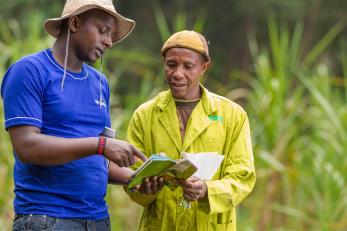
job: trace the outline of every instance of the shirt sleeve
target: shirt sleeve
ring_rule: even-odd
[[[1,93],[4,105],[5,123],[5,128],[8,129],[9,127],[21,125],[32,125],[41,128],[42,124],[42,105],[43,85],[43,81],[41,78],[39,73],[32,64],[26,61],[19,61],[10,67],[4,77],[1,88]]]
[[[215,214],[229,211],[231,207],[236,207],[252,190],[256,180],[251,140],[249,123],[248,118],[245,112],[241,111],[236,117],[237,117],[229,126],[224,153],[225,151],[226,158],[222,167],[222,178],[219,180],[206,181],[208,192],[208,197],[199,203],[199,207],[211,214]]]

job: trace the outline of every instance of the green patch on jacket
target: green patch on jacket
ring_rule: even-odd
[[[215,115],[211,115],[207,117],[212,121],[218,121],[222,122],[223,121],[223,117],[221,116]]]

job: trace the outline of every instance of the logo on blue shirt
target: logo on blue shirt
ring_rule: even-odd
[[[95,103],[101,107],[102,106],[104,106],[106,109],[106,105],[103,101],[95,100]]]

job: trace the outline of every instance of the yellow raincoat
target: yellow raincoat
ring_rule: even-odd
[[[161,93],[151,100],[140,106],[134,113],[128,129],[128,140],[147,155],[163,152],[172,159],[179,159],[182,152],[194,153],[201,152],[216,152],[225,156],[220,168],[212,180],[206,182],[208,189],[208,196],[200,201],[191,203],[191,208],[180,207],[183,193],[180,187],[173,191],[165,186],[157,195],[148,195],[137,192],[127,192],[132,200],[143,206],[144,210],[141,220],[139,230],[158,231],[162,230],[169,231],[192,231],[196,230],[201,231],[215,230],[226,231],[236,231],[236,224],[235,207],[251,192],[256,180],[251,143],[249,123],[246,113],[239,105],[225,98],[209,92],[201,86],[203,92],[201,100],[194,109],[188,121],[185,135],[182,143],[175,103],[170,90]]]

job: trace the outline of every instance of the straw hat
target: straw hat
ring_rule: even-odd
[[[116,18],[119,23],[115,24],[117,33],[112,42],[113,44],[120,41],[129,35],[135,26],[135,22],[133,20],[126,18],[118,13],[117,12],[111,0],[67,0],[64,7],[61,18],[55,18],[49,19],[44,22],[44,27],[47,32],[53,36],[57,38],[60,33],[62,20],[68,18],[72,16],[78,15],[88,10],[93,9],[99,9],[103,10]]]
[[[193,50],[201,54],[205,57],[207,61],[211,61],[209,54],[208,44],[204,36],[199,33],[195,32],[195,31],[184,30],[182,31],[174,33],[171,37],[168,38],[168,39],[164,44],[161,50],[162,57],[166,55],[164,54],[171,48],[185,48]]]

